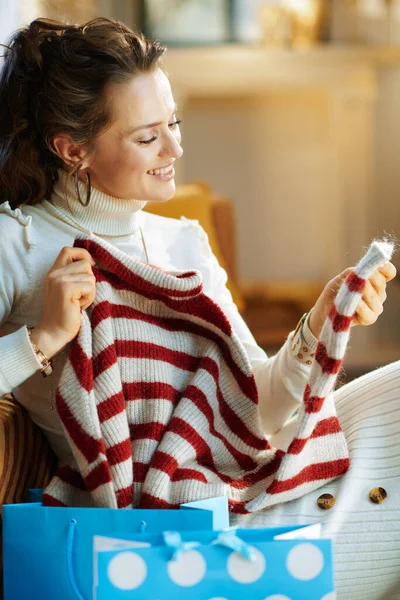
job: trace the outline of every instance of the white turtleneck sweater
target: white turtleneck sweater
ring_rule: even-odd
[[[111,197],[93,188],[89,207],[83,207],[76,198],[73,179],[62,171],[50,199],[34,206],[26,205],[12,212],[7,203],[0,205],[0,239],[0,374],[0,396],[11,391],[45,433],[61,462],[69,455],[70,451],[54,406],[57,384],[68,353],[69,344],[53,358],[53,374],[48,378],[43,378],[39,371],[39,364],[29,341],[25,325],[36,325],[41,318],[43,307],[43,283],[45,275],[64,246],[72,246],[77,232],[92,232],[126,253],[141,260],[146,261],[140,228],[142,230],[150,263],[166,270],[199,270],[202,275],[204,290],[224,311],[246,350],[254,370],[260,398],[260,409],[266,434],[272,434],[279,430],[296,409],[301,398],[310,367],[296,360],[290,350],[290,336],[278,354],[269,359],[258,345],[238,312],[226,285],[227,274],[219,265],[209,246],[207,235],[197,221],[169,219],[141,211],[146,202]],[[81,196],[86,198],[86,186],[80,182]]]

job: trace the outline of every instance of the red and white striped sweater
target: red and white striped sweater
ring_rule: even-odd
[[[170,508],[186,502],[227,494],[231,511],[241,513],[252,512],[302,496],[344,473],[349,467],[347,446],[335,412],[332,390],[345,353],[351,321],[368,277],[391,257],[392,246],[385,242],[373,242],[368,252],[342,286],[323,328],[299,414],[296,434],[287,452],[270,447],[261,428],[256,385],[246,353],[222,310],[203,292],[200,272],[167,272],[132,258],[96,236],[79,235],[73,244],[87,249],[96,261],[96,297],[92,306],[83,313],[80,331],[73,343],[57,391],[57,409],[75,458],[73,462],[58,469],[43,496],[44,505],[71,506]]]

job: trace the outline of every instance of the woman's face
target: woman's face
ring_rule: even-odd
[[[183,151],[180,145],[181,135],[176,115],[176,108],[168,78],[160,68],[153,72],[138,75],[126,83],[112,85],[110,99],[112,126],[96,139],[96,152],[88,168],[82,170],[81,178],[85,181],[85,173],[89,172],[92,185],[98,189],[114,197],[153,201],[166,201],[175,194],[174,170],[173,165],[176,159],[182,156]],[[156,169],[166,170],[165,174],[153,174]]]

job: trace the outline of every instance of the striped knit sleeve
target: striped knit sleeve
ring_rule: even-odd
[[[207,271],[212,283],[210,294],[212,298],[224,311],[243,346],[251,363],[258,390],[260,412],[264,433],[268,436],[274,434],[280,430],[297,409],[302,400],[304,390],[310,371],[310,367],[295,359],[291,351],[291,333],[278,353],[274,356],[268,357],[264,350],[258,345],[247,325],[241,316],[226,285],[227,279],[227,273],[220,265],[210,246],[206,232],[196,221],[190,223],[201,242],[202,250],[205,259],[201,265],[201,269]]]

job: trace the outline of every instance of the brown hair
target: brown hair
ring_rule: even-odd
[[[160,66],[160,60],[166,49],[156,41],[149,40],[141,33],[135,33],[122,23],[104,18],[96,18],[83,25],[69,25],[49,19],[36,19],[28,27],[18,30],[11,38],[6,48],[0,79],[0,202],[8,200],[13,208],[23,204],[35,204],[50,196],[58,176],[57,170],[63,167],[63,162],[51,144],[56,134],[63,133],[70,135],[77,144],[87,144],[90,153],[95,152],[95,138],[108,127],[111,119],[109,107],[105,99],[105,90],[110,84],[123,82],[137,74],[151,71]]]

